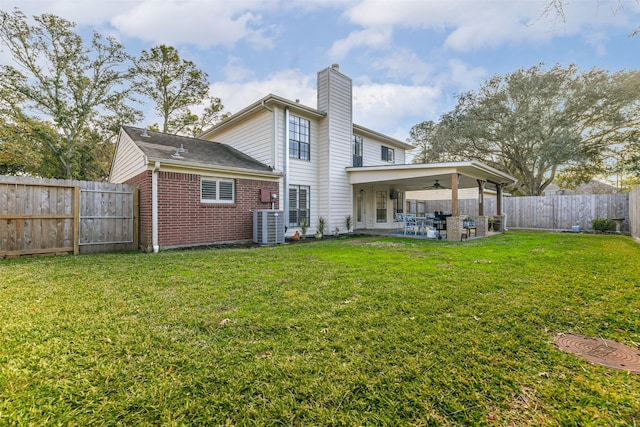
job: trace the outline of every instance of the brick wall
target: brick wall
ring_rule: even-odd
[[[158,177],[158,243],[161,248],[184,246],[192,246],[226,242],[251,240],[253,231],[252,211],[258,209],[270,209],[272,204],[260,202],[260,189],[269,188],[271,192],[278,193],[278,182],[247,179],[235,179],[235,204],[200,203],[200,175],[160,171]],[[143,250],[152,250],[151,183],[151,171],[129,180],[140,185],[140,245]],[[278,205],[276,200],[276,210]]]
[[[148,252],[152,251],[152,171],[147,171],[126,181],[127,184],[134,184],[138,185],[139,189],[139,248],[144,251]]]

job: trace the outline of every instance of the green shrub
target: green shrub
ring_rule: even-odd
[[[609,219],[603,218],[596,218],[591,221],[591,225],[593,229],[593,230],[600,231],[612,231],[616,229],[616,225],[615,222]]]
[[[344,218],[344,222],[347,233],[350,233],[351,229],[353,225],[353,220],[351,215],[348,215]]]
[[[318,220],[317,231],[322,235],[324,235],[324,231],[326,224],[326,222],[324,218],[323,217],[319,217]]]

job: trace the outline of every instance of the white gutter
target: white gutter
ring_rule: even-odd
[[[159,251],[158,232],[158,172],[160,168],[160,162],[156,160],[152,173],[152,240],[153,250],[155,254]]]
[[[262,172],[250,169],[236,167],[222,166],[181,161],[182,160],[164,160],[162,159],[156,160],[152,158],[148,162],[158,162],[162,161],[162,165],[165,171],[180,171],[190,173],[209,172],[213,169],[224,172],[236,175],[241,175],[254,177],[275,178],[282,176],[282,173],[275,171],[266,171]]]
[[[283,205],[282,209],[284,210],[285,220],[285,230],[288,226],[289,222],[289,193],[288,189],[289,183],[289,135],[290,130],[289,127],[290,114],[288,105],[285,108],[284,150],[283,166],[284,178],[283,191],[284,189]]]

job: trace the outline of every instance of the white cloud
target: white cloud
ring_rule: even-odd
[[[253,0],[219,2],[205,2],[197,0],[165,0],[161,2],[154,0],[145,0],[140,2],[133,8],[119,14],[112,19],[112,24],[127,36],[139,38],[150,42],[177,45],[190,43],[203,48],[219,45],[230,47],[241,40],[246,40],[256,48],[269,48],[273,46],[273,27],[261,28],[261,20],[260,12],[270,9],[278,3]]]
[[[606,45],[608,38],[604,32],[596,32],[589,34],[585,35],[585,39],[588,44],[594,47],[595,51],[598,56],[605,56],[607,52]]]
[[[254,78],[255,72],[251,69],[247,67],[242,64],[242,59],[235,56],[230,56],[228,60],[227,64],[223,67],[224,77],[227,82],[237,82],[246,81]]]
[[[123,10],[127,10],[136,6],[141,0],[98,1],[54,0],[3,0],[3,10],[8,11],[15,6],[28,16],[40,15],[44,13],[50,13],[62,17],[79,25],[98,26],[108,21]]]
[[[124,36],[135,37],[150,43],[175,45],[192,44],[202,48],[221,45],[229,47],[242,40],[257,48],[272,48],[279,29],[271,25],[263,25],[261,13],[276,10],[282,5],[279,1],[244,0],[222,1],[188,0],[120,0],[116,1],[94,0],[3,0],[3,9],[9,10],[15,6],[29,16],[50,13],[61,16],[82,26],[91,27],[104,34],[109,32],[108,25],[112,25]]]
[[[353,4],[357,4],[360,0],[287,0],[282,2],[283,9],[287,12],[298,11],[306,13],[329,8],[342,9]]]
[[[438,88],[427,86],[411,86],[396,84],[370,84],[366,85],[354,86],[353,90],[354,98],[353,110],[355,123],[385,133],[393,133],[397,135],[404,128],[405,137],[395,136],[401,139],[408,137],[409,128],[414,124],[429,119],[435,119],[438,109],[438,99],[441,94]]]
[[[465,52],[482,48],[525,42],[537,44],[549,41],[554,36],[576,34],[582,32],[591,32],[595,28],[613,27],[634,29],[633,21],[629,23],[629,16],[638,17],[640,6],[634,0],[582,1],[564,3],[564,18],[553,13],[542,15],[548,0],[532,1],[492,1],[436,0],[423,1],[411,0],[390,2],[385,0],[363,0],[346,11],[345,15],[351,22],[364,28],[363,32],[379,28],[392,28],[396,27],[433,30],[447,34],[444,46],[455,51]]]
[[[511,41],[526,39],[539,40],[541,32],[526,25],[538,12],[541,3],[528,1],[509,2],[495,1],[434,0],[430,1],[404,1],[394,2],[391,8],[389,2],[378,0],[365,0],[345,13],[352,21],[366,28],[384,26],[395,26],[428,29],[451,32],[445,43],[446,46],[455,50],[463,51],[488,46],[494,46]]]
[[[449,70],[444,78],[442,83],[452,85],[463,89],[464,90],[478,87],[481,82],[486,79],[488,71],[482,67],[470,68],[468,65],[461,61],[456,59],[452,59],[448,61]]]
[[[329,57],[333,61],[337,61],[341,60],[349,54],[351,50],[360,47],[373,47],[379,49],[388,47],[391,40],[392,32],[388,29],[368,29],[360,31],[354,31],[346,38],[335,41],[329,51]]]
[[[230,82],[218,82],[211,84],[210,95],[221,98],[226,110],[235,113],[271,93],[293,101],[299,99],[302,104],[316,109],[316,85],[315,74],[313,77],[304,75],[298,70],[287,70],[273,74],[262,80],[258,80]]]
[[[416,53],[409,49],[405,48],[399,48],[391,51],[390,53],[374,59],[371,63],[372,68],[378,70],[384,70],[387,76],[397,80],[409,79],[413,84],[421,84],[429,81],[432,77],[435,68],[433,65],[425,63]]]
[[[576,34],[582,31],[592,29],[600,29],[608,27],[625,28],[631,29],[636,24],[640,17],[640,4],[633,0],[600,0],[602,1],[578,2],[566,2],[564,6],[564,18],[556,19],[556,32],[561,33]]]

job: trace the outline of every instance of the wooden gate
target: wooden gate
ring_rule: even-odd
[[[80,253],[135,250],[138,246],[138,189],[130,185],[80,181],[52,180],[18,177],[0,176],[0,257],[46,254],[69,253]]]

